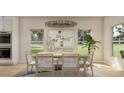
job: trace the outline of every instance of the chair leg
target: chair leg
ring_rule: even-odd
[[[61,73],[62,78],[64,75],[63,68],[62,66]]]
[[[27,65],[27,75],[28,73],[28,69],[29,67]]]
[[[52,72],[52,73],[53,78],[55,74],[54,69],[53,67]]]
[[[62,72],[62,78],[64,75],[64,73],[62,69],[61,74]]]
[[[42,76],[42,71],[40,71],[39,76]]]
[[[31,65],[31,72],[33,72],[33,65]]]
[[[78,69],[77,74],[78,72],[78,77],[80,77],[80,69]]]
[[[93,77],[93,67],[91,65],[91,69],[92,75]]]
[[[34,66],[33,64],[34,71],[35,73],[36,69],[35,64]]]
[[[38,70],[36,68],[36,76],[40,75],[38,74]]]

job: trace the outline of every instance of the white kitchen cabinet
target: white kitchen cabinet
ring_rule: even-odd
[[[9,16],[11,17],[7,16],[3,16],[5,17],[0,16],[0,31],[8,31],[6,32],[11,31],[12,31],[12,18],[14,17]]]
[[[4,30],[5,32],[8,31],[8,32],[11,31],[11,36],[12,34],[11,39],[11,44],[4,44],[4,46],[11,46],[11,58],[9,59],[4,58],[0,58],[0,64],[17,64],[19,61],[19,17],[13,17],[15,16],[11,17],[7,17],[9,16],[5,17],[4,21],[6,22],[4,22],[5,26]],[[1,23],[4,23],[2,22],[1,21],[1,15],[0,17],[0,27],[1,27]],[[0,28],[0,32],[4,31],[3,30],[3,29],[4,28]],[[2,43],[1,46],[3,46]]]
[[[2,17],[0,15],[0,31],[2,31]]]
[[[5,17],[4,20],[4,30],[7,31],[12,31],[12,25],[13,27],[12,22],[12,18],[14,17]]]

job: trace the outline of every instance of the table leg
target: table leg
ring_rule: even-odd
[[[61,65],[59,65],[60,59],[61,58],[58,58],[54,61],[56,61],[55,70],[61,70]]]
[[[84,76],[86,76],[86,64],[87,58],[84,58]]]

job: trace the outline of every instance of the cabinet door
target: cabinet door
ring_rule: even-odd
[[[12,31],[12,17],[6,17],[8,16],[4,17],[4,31]]]

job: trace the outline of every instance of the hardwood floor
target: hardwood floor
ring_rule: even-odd
[[[23,69],[27,70],[26,69],[26,64],[15,64],[17,65],[12,65],[0,66],[0,77],[10,77],[14,76],[18,73],[24,70]]]
[[[35,73],[31,73],[27,74],[26,71],[26,64],[16,64],[18,65],[4,66],[0,66],[0,77],[20,77],[18,76],[23,77],[35,77],[36,75]],[[94,77],[124,77],[124,71],[117,71],[113,70],[110,66],[103,64],[95,63],[94,66]],[[42,76],[45,77],[50,76],[50,72],[43,72]],[[61,77],[61,71],[59,70],[60,71],[56,71],[55,74],[56,77]],[[67,73],[64,75],[68,77],[75,76],[72,72],[72,74],[68,72],[69,73]],[[89,77],[91,76],[91,74],[90,70],[88,71],[86,76]],[[83,74],[82,75],[83,77]]]

